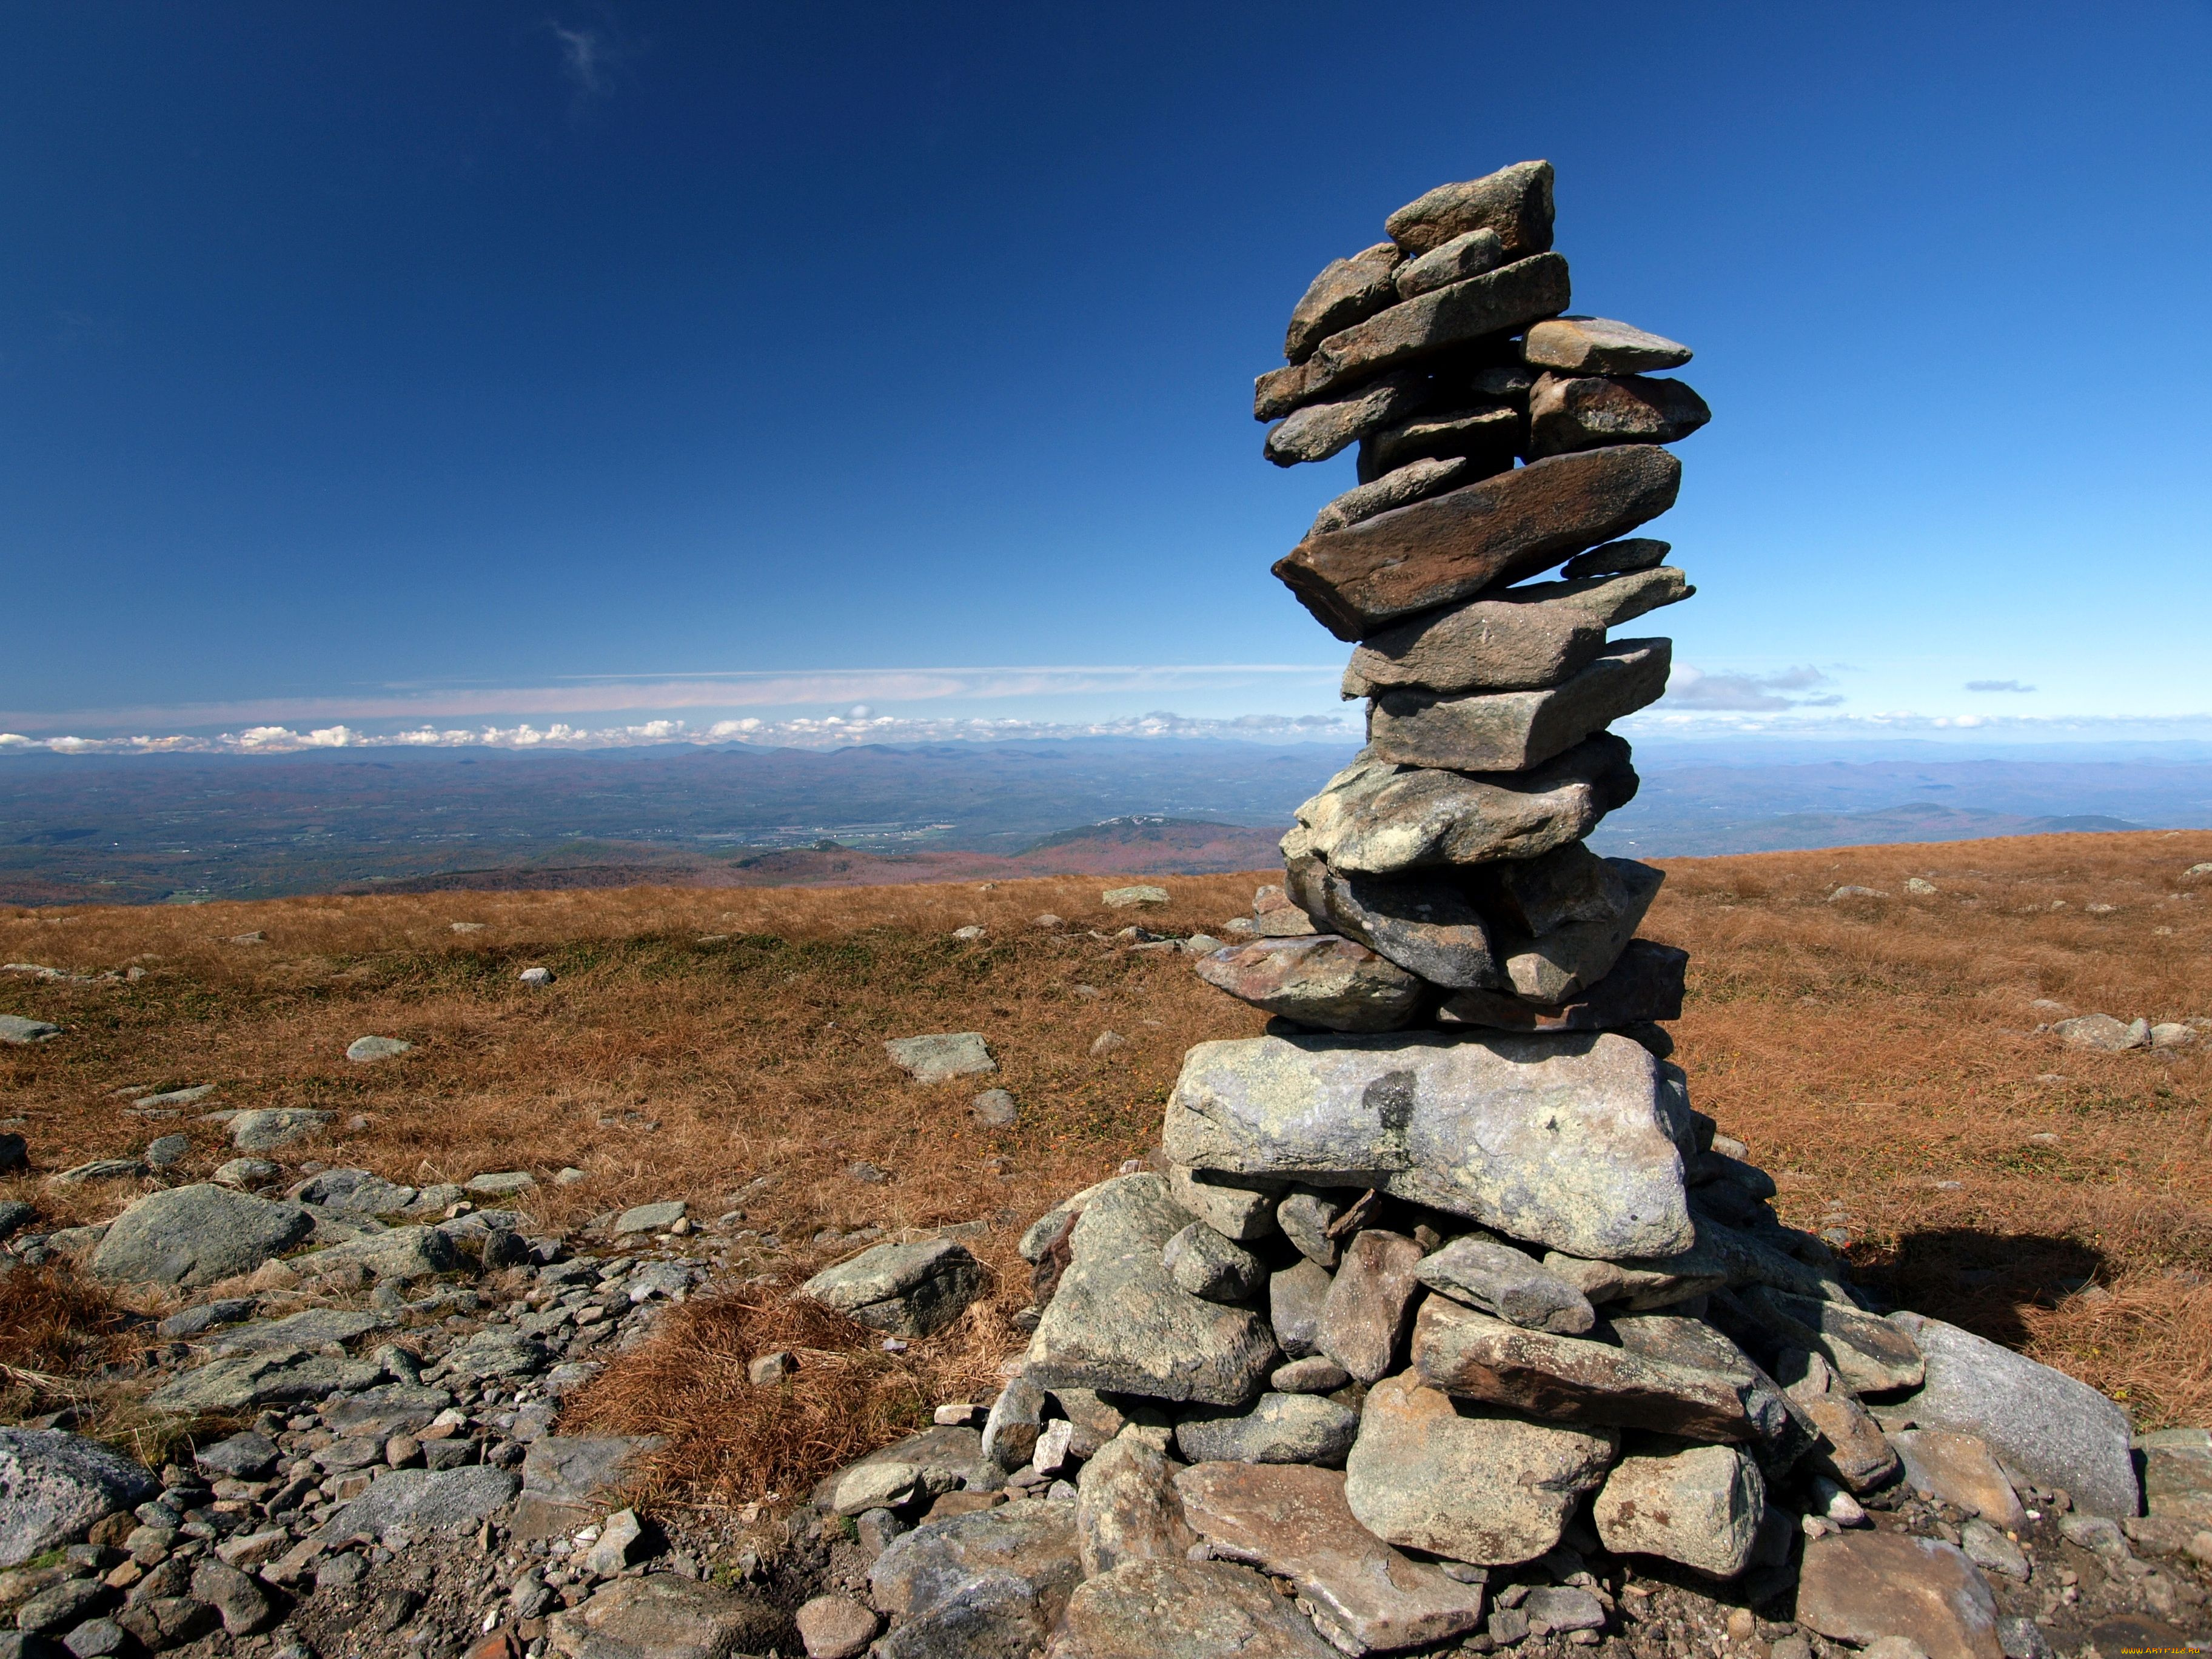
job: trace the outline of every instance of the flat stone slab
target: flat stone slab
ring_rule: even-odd
[[[910,1244],[888,1243],[876,1246],[848,1261],[829,1267],[804,1283],[799,1293],[863,1325],[909,1337],[927,1336],[945,1327],[963,1311],[983,1285],[983,1269],[964,1246],[953,1240],[939,1238]]]
[[[1490,927],[1466,895],[1462,883],[1440,872],[1420,871],[1383,876],[1334,870],[1316,854],[1302,853],[1286,860],[1286,881],[1298,900],[1330,933],[1353,939],[1429,984],[1452,988],[1501,985],[1504,981]]]
[[[1676,1255],[1695,1240],[1658,1065],[1640,1045],[1616,1035],[1462,1038],[1422,1033],[1382,1036],[1272,1037],[1205,1042],[1191,1048],[1165,1113],[1164,1146],[1176,1162],[1236,1175],[1315,1179],[1320,1185],[1370,1186],[1473,1219],[1509,1235],[1581,1256]]]
[[[1364,945],[1334,934],[1317,934],[1268,939],[1224,948],[1196,961],[1195,972],[1209,983],[1271,1014],[1334,1030],[1376,1032],[1398,1029],[1410,1021],[1426,996],[1420,979]]]
[[[76,1538],[100,1517],[152,1499],[161,1485],[143,1468],[100,1443],[64,1431],[0,1427],[0,1569],[13,1568]]]
[[[1671,664],[1671,641],[1642,638],[1613,642],[1565,682],[1545,690],[1452,694],[1411,689],[1388,690],[1376,698],[1370,720],[1370,746],[1377,757],[1400,764],[1474,772],[1526,770],[1553,758],[1611,723],[1656,701],[1665,690]]]
[[[301,1139],[318,1133],[331,1121],[332,1113],[311,1109],[271,1108],[243,1111],[230,1119],[226,1128],[234,1146],[244,1152],[266,1152]]]
[[[1370,1389],[1364,1404],[1360,1432],[1346,1463],[1345,1496],[1360,1524],[1389,1543],[1476,1565],[1504,1565],[1531,1559],[1553,1548],[1583,1494],[1598,1486],[1620,1447],[1618,1430],[1556,1425],[1480,1406],[1462,1405],[1407,1372]]]
[[[1804,1550],[1796,1605],[1796,1622],[1832,1639],[1863,1647],[1884,1637],[1901,1637],[1915,1644],[1931,1659],[2004,1659],[1994,1597],[1983,1575],[1959,1548],[1938,1540],[1887,1532],[1851,1531],[1808,1541]]]
[[[1343,641],[1360,641],[1401,620],[1528,577],[1656,518],[1674,504],[1680,481],[1680,462],[1657,445],[1623,445],[1543,459],[1371,517],[1340,530],[1310,534],[1272,568],[1322,624]]]
[[[1416,1562],[1370,1534],[1354,1516],[1344,1496],[1344,1475],[1329,1469],[1290,1465],[1264,1467],[1243,1462],[1202,1462],[1178,1471],[1174,1480],[1188,1523],[1218,1556],[1288,1579],[1344,1637],[1346,1650],[1389,1651],[1439,1642],[1474,1628],[1480,1620],[1484,1588],[1455,1582],[1432,1564]]]
[[[1540,377],[1531,394],[1529,408],[1529,454],[1535,458],[1620,443],[1672,443],[1689,435],[1711,421],[1711,410],[1687,384],[1668,378],[1574,376],[1548,372]]]
[[[1240,1659],[1341,1659],[1335,1649],[1251,1570],[1219,1562],[1176,1562],[1152,1559],[1133,1561],[1083,1583],[1070,1598],[1063,1620],[1044,1650],[1046,1659],[1217,1659],[1227,1654]]]
[[[1532,328],[1524,343],[1523,360],[1534,367],[1589,375],[1628,375],[1679,367],[1689,362],[1693,355],[1689,347],[1614,319],[1578,315],[1553,318]]]
[[[418,1540],[422,1534],[477,1523],[513,1498],[521,1485],[517,1476],[507,1470],[478,1465],[443,1471],[401,1469],[385,1472],[362,1495],[336,1510],[318,1534],[325,1540],[341,1540],[362,1532],[381,1538],[400,1530]]]
[[[764,1651],[781,1632],[783,1615],[759,1600],[672,1574],[658,1573],[641,1577],[617,1579],[601,1587],[581,1606],[551,1615],[545,1633],[551,1651],[567,1659],[732,1659],[732,1656]]]
[[[1452,1241],[1421,1259],[1413,1270],[1420,1282],[1443,1296],[1519,1326],[1571,1336],[1589,1332],[1596,1320],[1590,1301],[1573,1285],[1551,1273],[1523,1251],[1472,1233]]]
[[[1255,1396],[1277,1360],[1276,1341],[1265,1320],[1252,1310],[1209,1302],[1182,1291],[1163,1261],[1164,1248],[1193,1218],[1173,1202],[1163,1176],[1138,1173],[1109,1181],[1091,1195],[1070,1237],[1070,1262],[1032,1338],[1027,1362],[1030,1376],[1045,1388],[1075,1387],[1224,1406],[1238,1406]]]
[[[320,1399],[332,1393],[368,1388],[383,1374],[381,1367],[370,1362],[311,1356],[296,1348],[281,1348],[234,1358],[217,1359],[173,1378],[153,1392],[146,1402],[153,1410],[180,1415],[244,1413],[256,1407]]]
[[[1281,843],[1286,859],[1317,854],[1334,870],[1388,875],[1410,870],[1537,857],[1581,840],[1609,812],[1633,799],[1638,783],[1625,740],[1604,733],[1526,773],[1475,775],[1399,765],[1365,750],[1297,810],[1297,823]]]
[[[1720,1375],[1650,1358],[1602,1341],[1528,1329],[1439,1298],[1430,1298],[1416,1320],[1412,1350],[1413,1367],[1424,1382],[1453,1395],[1517,1409],[1551,1421],[1603,1424],[1652,1430],[1704,1440],[1740,1441],[1752,1437],[1753,1427],[1737,1388]]]
[[[957,1425],[935,1425],[900,1440],[827,1475],[817,1482],[810,1498],[817,1508],[835,1510],[836,1492],[847,1476],[857,1471],[890,1466],[904,1470],[909,1481],[921,1471],[942,1469],[951,1482],[975,1489],[991,1482],[983,1433],[973,1428]]]
[[[930,1034],[887,1041],[884,1045],[893,1063],[908,1074],[909,1079],[917,1084],[933,1084],[962,1076],[996,1072],[997,1066],[980,1032]]]
[[[1346,258],[1334,259],[1316,276],[1292,311],[1285,335],[1285,356],[1291,363],[1304,362],[1321,339],[1366,319],[1399,298],[1392,276],[1404,256],[1395,244],[1386,240]]]
[[[108,1283],[168,1285],[193,1289],[256,1269],[264,1261],[307,1240],[315,1224],[307,1212],[299,1205],[266,1200],[213,1183],[198,1183],[155,1193],[132,1205],[111,1225],[91,1257],[90,1272]]]
[[[295,1200],[309,1204],[336,1216],[371,1218],[395,1214],[405,1210],[416,1199],[418,1188],[390,1182],[365,1170],[343,1169],[322,1171],[295,1188],[289,1194]]]
[[[1589,664],[1605,648],[1607,629],[1695,592],[1679,568],[1661,567],[1641,571],[1510,587],[1377,632],[1354,651],[1340,685],[1346,698],[1370,697],[1394,689],[1421,689],[1439,693],[1536,690],[1560,684]]]
[[[1820,1353],[1854,1394],[1880,1393],[1918,1386],[1924,1377],[1924,1361],[1911,1336],[1895,1322],[1844,1304],[1759,1285],[1742,1287],[1740,1302],[1785,1340]]]
[[[1303,383],[1304,398],[1310,401],[1340,386],[1351,386],[1399,366],[1490,335],[1508,332],[1564,310],[1571,295],[1567,261],[1547,251],[1395,303],[1363,321],[1323,338],[1315,349]]]
[[[1169,890],[1158,885],[1139,884],[1107,890],[1101,894],[1102,902],[1109,907],[1117,908],[1166,904],[1170,898]]]
[[[2142,1502],[2132,1460],[2130,1425],[2124,1409],[2087,1384],[1956,1327],[1905,1311],[1890,1317],[1915,1340],[1925,1364],[1925,1382],[1905,1407],[1920,1425],[1977,1435],[1999,1456],[2039,1486],[2064,1488],[2077,1507],[2094,1515],[2124,1517],[2140,1514]]]
[[[18,1045],[28,1045],[45,1042],[62,1034],[62,1028],[51,1023],[14,1015],[0,1015],[0,1042]]]
[[[1898,1431],[1887,1437],[1904,1466],[1904,1478],[1915,1490],[1990,1522],[2002,1530],[2015,1531],[2026,1524],[2025,1508],[1986,1443],[1977,1436],[1934,1428]]]
[[[614,1222],[613,1231],[617,1236],[665,1231],[688,1216],[688,1202],[680,1200],[659,1202],[634,1206],[622,1212]]]
[[[1282,466],[1326,459],[1353,443],[1405,417],[1431,395],[1426,376],[1411,369],[1362,385],[1340,398],[1308,403],[1291,414],[1268,434],[1262,450],[1267,459]]]
[[[1340,1469],[1358,1431],[1358,1413],[1342,1404],[1315,1394],[1270,1393],[1263,1394],[1248,1413],[1215,1416],[1186,1413],[1175,1431],[1177,1450],[1194,1462],[1214,1462],[1257,1465],[1297,1464]]]
[[[245,1324],[222,1333],[215,1344],[218,1352],[254,1352],[287,1347],[312,1350],[329,1342],[350,1345],[365,1334],[388,1328],[393,1321],[379,1313],[336,1308],[314,1308],[279,1319]]]

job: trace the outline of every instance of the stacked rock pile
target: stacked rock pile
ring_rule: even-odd
[[[1200,970],[1220,988],[1298,1024],[1342,1031],[1389,1031],[1420,1024],[1525,1031],[1626,1030],[1664,1055],[1668,1044],[1654,1023],[1679,1015],[1685,954],[1632,938],[1662,878],[1649,866],[1595,855],[1583,838],[1637,789],[1627,744],[1605,728],[1662,695],[1671,647],[1665,638],[1608,639],[1607,630],[1692,593],[1662,541],[1623,537],[1674,503],[1680,466],[1662,446],[1702,427],[1710,411],[1687,385],[1650,374],[1687,362],[1687,348],[1616,321],[1570,315],[1567,264],[1553,248],[1553,169],[1539,161],[1432,191],[1389,217],[1388,240],[1324,270],[1294,309],[1285,346],[1291,365],[1261,377],[1257,413],[1281,418],[1265,449],[1280,465],[1319,460],[1359,445],[1358,486],[1329,503],[1275,572],[1331,633],[1357,643],[1342,692],[1369,700],[1369,745],[1299,813],[1285,846],[1285,890],[1261,894],[1257,941],[1213,956]],[[1560,580],[1523,580],[1564,562]]]
[[[1496,1648],[1535,1635],[1589,1645],[1637,1619],[1625,1564],[1664,1562],[1801,1631],[1861,1646],[1893,1635],[1945,1657],[2034,1652],[2040,1638],[1984,1574],[2027,1577],[2022,1499],[2124,1517],[2142,1508],[2125,1413],[2087,1387],[1942,1322],[1874,1310],[1824,1242],[1779,1221],[1773,1181],[1692,1104],[1661,1023],[1680,1014],[1685,953],[1634,938],[1660,873],[1589,852],[1583,837],[1637,787],[1626,744],[1604,729],[1663,690],[1668,641],[1607,639],[1607,629],[1691,592],[1660,542],[1618,539],[1673,502],[1680,467],[1663,446],[1707,418],[1688,387],[1644,373],[1683,362],[1686,349],[1616,322],[1570,315],[1566,263],[1552,250],[1552,168],[1537,161],[1432,191],[1389,218],[1389,240],[1326,269],[1293,312],[1285,366],[1259,382],[1272,459],[1315,461],[1358,442],[1360,478],[1275,569],[1331,632],[1358,643],[1344,689],[1370,699],[1370,745],[1297,814],[1283,887],[1261,891],[1253,941],[1204,959],[1205,977],[1277,1016],[1261,1036],[1194,1047],[1167,1103],[1159,1157],[1064,1201],[1024,1237],[1038,1304],[1031,1344],[973,1449],[912,1443],[827,1486],[819,1501],[878,1528],[872,1592],[894,1622],[879,1653],[1325,1654]],[[1866,1524],[1916,1498],[1952,1504],[1964,1530]],[[931,1522],[894,1539],[891,1512],[902,1504]],[[1565,562],[1563,580],[1512,586]]]

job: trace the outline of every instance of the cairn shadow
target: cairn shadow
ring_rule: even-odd
[[[1953,1323],[2007,1347],[2019,1349],[2027,1342],[2027,1310],[2054,1306],[2090,1283],[2107,1277],[2106,1254],[2077,1238],[1953,1227],[1911,1232],[1901,1237],[1889,1260],[1859,1274],[1892,1304]]]

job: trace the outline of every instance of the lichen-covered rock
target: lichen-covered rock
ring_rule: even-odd
[[[1138,1173],[1107,1182],[1091,1199],[1072,1235],[1070,1264],[1032,1339],[1027,1363],[1030,1374],[1047,1389],[1064,1385],[1217,1405],[1238,1405],[1255,1395],[1278,1354],[1273,1334],[1256,1311],[1194,1297],[1177,1285],[1161,1257],[1165,1244],[1192,1219],[1170,1197],[1167,1182],[1158,1176]]]
[[[1765,1484],[1756,1463],[1734,1446],[1686,1446],[1666,1453],[1626,1456],[1611,1471],[1594,1504],[1594,1516],[1601,1540],[1613,1553],[1658,1555],[1720,1578],[1734,1577],[1749,1564],[1766,1506]]]
[[[1218,1659],[1230,1654],[1239,1659],[1340,1659],[1335,1650],[1316,1633],[1313,1626],[1250,1570],[1222,1563],[1139,1559],[1091,1580],[1076,1590],[1045,1652],[1045,1659]]]
[[[131,1205],[108,1229],[90,1260],[92,1275],[110,1283],[198,1287],[252,1271],[265,1261],[303,1242],[313,1230],[313,1220],[301,1206],[264,1200],[213,1183],[198,1183],[154,1193]]]
[[[1591,1303],[1576,1286],[1547,1270],[1523,1251],[1475,1234],[1453,1240],[1422,1259],[1413,1271],[1420,1282],[1443,1295],[1520,1326],[1567,1335],[1578,1335],[1591,1330],[1596,1318]]]
[[[883,1243],[818,1273],[801,1285],[799,1293],[861,1324],[902,1336],[917,1337],[933,1334],[957,1318],[982,1287],[983,1270],[966,1248],[955,1240],[939,1238],[910,1244]]]
[[[1124,1432],[1108,1441],[1085,1465],[1078,1477],[1076,1511],[1079,1552],[1085,1577],[1094,1577],[1132,1560],[1146,1559],[1183,1559],[1197,1539],[1184,1519],[1182,1502],[1172,1480],[1172,1468],[1163,1452],[1141,1436]]]
[[[1189,1050],[1166,1112],[1163,1137],[1169,1156],[1185,1164],[1236,1174],[1291,1178],[1322,1175],[1341,1184],[1372,1185],[1401,1198],[1462,1215],[1508,1235],[1587,1257],[1675,1255],[1694,1243],[1679,1151],[1669,1131],[1674,1105],[1656,1063],[1641,1045],[1614,1034],[1460,1038],[1417,1032],[1384,1036],[1264,1037],[1200,1043]]]
[[[1026,1659],[1046,1641],[1082,1577],[1075,1504],[1027,1500],[921,1525],[892,1540],[870,1567],[871,1596],[877,1609],[893,1617],[895,1627],[878,1644],[884,1659]]]
[[[1541,1424],[1510,1413],[1456,1402],[1409,1374],[1385,1379],[1369,1391],[1363,1407],[1360,1431],[1346,1463],[1346,1500],[1362,1525],[1389,1543],[1470,1563],[1500,1566],[1530,1559],[1552,1548],[1583,1495],[1599,1485],[1620,1447],[1618,1430]]]
[[[1316,1394],[1265,1393],[1247,1413],[1186,1413],[1175,1430],[1177,1449],[1192,1462],[1222,1462],[1273,1464],[1295,1463],[1340,1468],[1358,1431],[1359,1415],[1347,1407]]]
[[[1304,937],[1264,939],[1218,951],[1196,962],[1196,972],[1208,982],[1267,1012],[1306,1024],[1342,1031],[1382,1031],[1398,1029],[1410,1022],[1427,994],[1420,979],[1361,944],[1335,935],[1310,933]]]
[[[75,1539],[104,1516],[150,1500],[161,1486],[143,1468],[96,1442],[62,1431],[0,1427],[0,1568],[11,1568]]]
[[[1884,1637],[1901,1637],[1915,1644],[1931,1659],[2003,1659],[1994,1596],[1981,1573],[1959,1548],[1943,1541],[1888,1532],[1850,1531],[1808,1541],[1804,1550],[1796,1606],[1796,1622],[1834,1640],[1865,1646]]]

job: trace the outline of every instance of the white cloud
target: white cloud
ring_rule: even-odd
[[[1966,683],[1964,689],[1971,692],[2024,694],[2033,693],[2038,688],[2014,679],[2002,680],[1975,680]]]
[[[1766,675],[1710,674],[1687,665],[1676,665],[1661,707],[1692,709],[1760,712],[1802,708],[1833,707],[1844,701],[1840,694],[1806,696],[1787,695],[1833,684],[1827,673],[1807,665]]]

